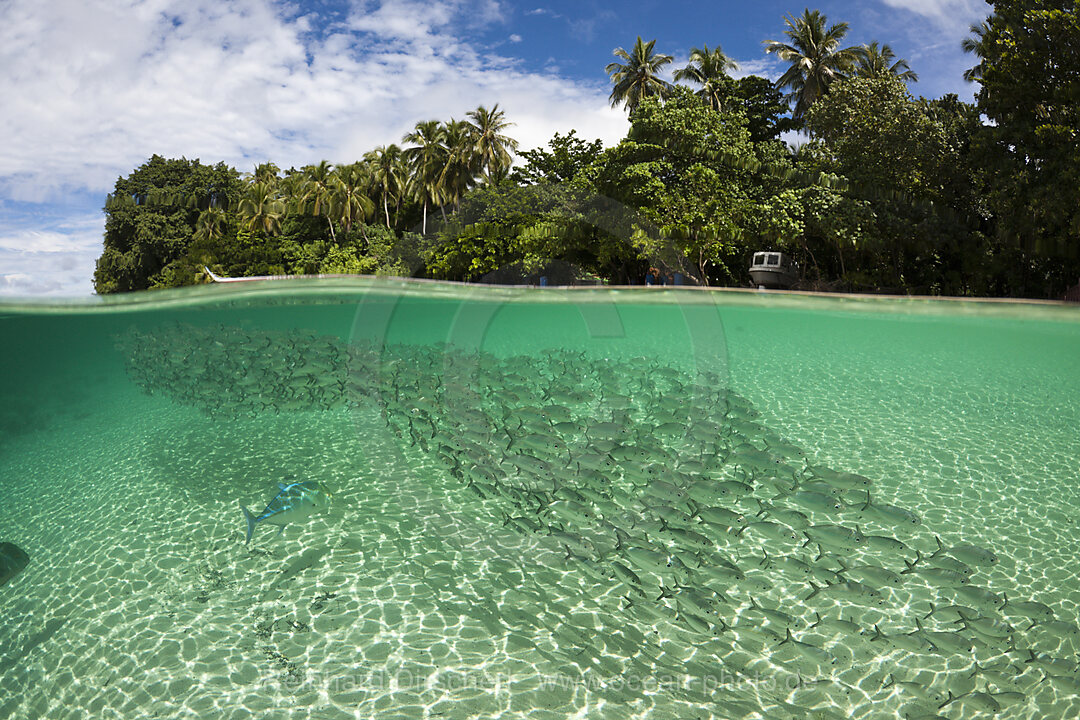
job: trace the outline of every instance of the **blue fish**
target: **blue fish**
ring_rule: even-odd
[[[307,518],[315,511],[329,506],[332,495],[320,481],[303,481],[286,484],[279,482],[279,491],[258,516],[254,515],[245,507],[241,505],[247,525],[245,544],[249,543],[257,523],[264,522],[282,527],[278,535],[283,531],[286,524]]]

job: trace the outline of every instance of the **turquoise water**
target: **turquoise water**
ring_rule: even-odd
[[[530,718],[1077,717],[1079,712],[1076,546],[1080,537],[1080,315],[1075,307],[675,290],[511,290],[390,281],[319,281],[155,293],[94,304],[1,306],[0,539],[26,550],[31,563],[0,589],[0,717],[227,717]],[[279,528],[260,523],[248,545],[240,505],[262,511],[283,483],[318,479],[334,495],[330,504]]]

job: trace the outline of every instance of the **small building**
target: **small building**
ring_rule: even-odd
[[[798,275],[796,263],[785,253],[773,251],[764,251],[754,253],[749,271],[753,284],[761,288],[770,288],[785,289],[789,288],[796,282]]]

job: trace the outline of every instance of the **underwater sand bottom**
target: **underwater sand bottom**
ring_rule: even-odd
[[[909,704],[879,688],[890,673],[963,692],[958,673],[970,662],[954,657],[884,655],[855,646],[845,668],[820,673],[820,682],[776,690],[794,677],[795,665],[776,649],[753,652],[665,625],[657,634],[620,610],[621,587],[604,588],[575,569],[556,544],[503,529],[498,507],[474,496],[431,461],[403,448],[373,417],[330,411],[215,422],[156,399],[136,424],[25,436],[5,451],[17,482],[4,484],[0,535],[31,551],[31,566],[0,592],[0,718],[205,717],[244,718],[269,711],[281,718],[621,718],[894,717]],[[904,540],[928,550],[935,531],[947,542],[980,542],[1002,554],[1002,563],[979,581],[999,591],[1052,604],[1062,619],[1074,618],[1080,595],[1075,580],[1076,524],[1041,520],[1042,510],[1069,517],[1076,498],[1021,477],[1013,494],[970,474],[970,462],[1015,464],[1008,458],[942,456],[937,484],[900,480],[882,489],[893,502],[921,513],[930,531]],[[246,547],[238,501],[261,508],[283,476],[317,474],[336,494],[334,510],[274,537],[276,529],[261,527]],[[1072,717],[1080,715],[1080,699],[1062,697],[1030,671],[1018,680],[1029,701],[996,715],[1003,718]],[[759,600],[788,608],[805,587],[792,585]],[[578,629],[570,635],[548,631],[554,607]],[[1071,658],[1060,638],[1031,636],[1041,649]],[[812,450],[815,440],[788,426],[783,430]],[[946,707],[948,717],[971,716]]]

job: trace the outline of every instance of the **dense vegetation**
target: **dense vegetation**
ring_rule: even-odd
[[[755,249],[786,249],[800,261],[802,287],[907,293],[1057,297],[1080,276],[1080,22],[1075,4],[1064,0],[997,0],[993,14],[964,43],[976,61],[965,77],[980,85],[975,106],[953,96],[915,99],[906,87],[918,78],[886,45],[841,47],[848,28],[812,11],[785,19],[784,40],[766,42],[766,48],[791,66],[775,84],[761,77],[731,78],[735,63],[717,47],[694,48],[670,84],[660,74],[673,60],[640,38],[606,68],[612,82],[611,102],[630,111],[630,131],[614,148],[557,133],[547,147],[518,152],[503,111],[479,107],[463,120],[423,121],[396,144],[375,148],[354,164],[322,163],[284,171],[267,162],[245,177],[231,167],[155,156],[117,184],[106,204],[105,247],[94,276],[98,293],[204,283],[203,265],[226,275],[373,273],[472,281],[534,281],[541,273],[557,283],[595,279],[615,283],[639,283],[650,264],[702,284],[746,285],[749,256]],[[779,138],[791,129],[803,132],[808,140],[793,150]]]

